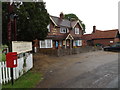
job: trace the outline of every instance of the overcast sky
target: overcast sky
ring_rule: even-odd
[[[44,0],[42,1],[46,2],[46,9],[47,9],[49,14],[55,16],[59,16],[60,12],[63,12],[65,14],[73,13],[77,15],[79,18],[79,19],[83,21],[84,24],[85,22],[86,28],[86,33],[91,33],[93,29],[93,25],[96,25],[96,28],[100,30],[105,30],[118,29],[118,3],[120,0]]]

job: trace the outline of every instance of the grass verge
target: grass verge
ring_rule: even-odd
[[[36,84],[40,81],[42,80],[42,74],[41,74],[38,72],[29,71],[26,73],[18,79],[19,80],[14,81],[14,85],[12,87],[11,83],[4,85],[2,85],[3,90],[5,88],[35,88]]]

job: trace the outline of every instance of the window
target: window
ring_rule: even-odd
[[[45,41],[40,41],[40,44],[41,48],[45,48]]]
[[[78,46],[82,46],[82,40],[78,40]]]
[[[62,27],[61,29],[60,27],[60,33],[66,33],[67,32],[67,28]]]
[[[48,31],[49,33],[50,31],[50,23],[47,27]]]
[[[47,48],[51,48],[52,46],[52,45],[51,42],[52,44],[51,40],[46,40]]]
[[[42,41],[41,39],[40,44],[40,48],[52,48],[52,44],[53,46],[52,41],[53,40],[47,39],[49,40],[47,40]]]
[[[73,46],[82,46],[82,40],[76,40],[75,42],[74,40]]]
[[[79,28],[75,28],[75,34],[79,34]]]

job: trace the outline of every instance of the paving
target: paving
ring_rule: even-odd
[[[40,72],[44,73],[44,78],[41,82],[37,84],[36,88],[117,88],[118,86],[118,53],[114,52],[113,52],[95,51],[93,52],[83,53],[74,55],[70,55],[61,57],[54,57],[46,56],[42,56],[42,58],[38,57],[36,63],[39,63],[39,65],[35,66],[35,69],[40,71]],[[40,64],[41,66],[41,67],[39,66]]]

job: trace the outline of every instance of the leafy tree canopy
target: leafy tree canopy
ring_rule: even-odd
[[[83,28],[83,33],[85,33],[85,25],[75,14],[71,13],[69,14],[65,14],[64,17],[65,19],[72,20],[79,20]]]
[[[47,26],[49,23],[49,14],[48,14],[46,9],[45,8],[45,3],[43,2],[23,2],[23,3],[20,7],[18,2],[16,5],[14,2],[13,6],[14,4],[14,13],[18,15],[17,20],[17,40],[27,41],[31,41],[35,39],[43,39],[47,36],[47,32],[48,32]],[[7,43],[4,41],[7,41],[7,32],[8,16],[8,9],[7,11],[8,7],[8,3],[4,3],[6,2],[2,3],[3,25],[3,34],[2,32],[3,38],[3,43]]]

